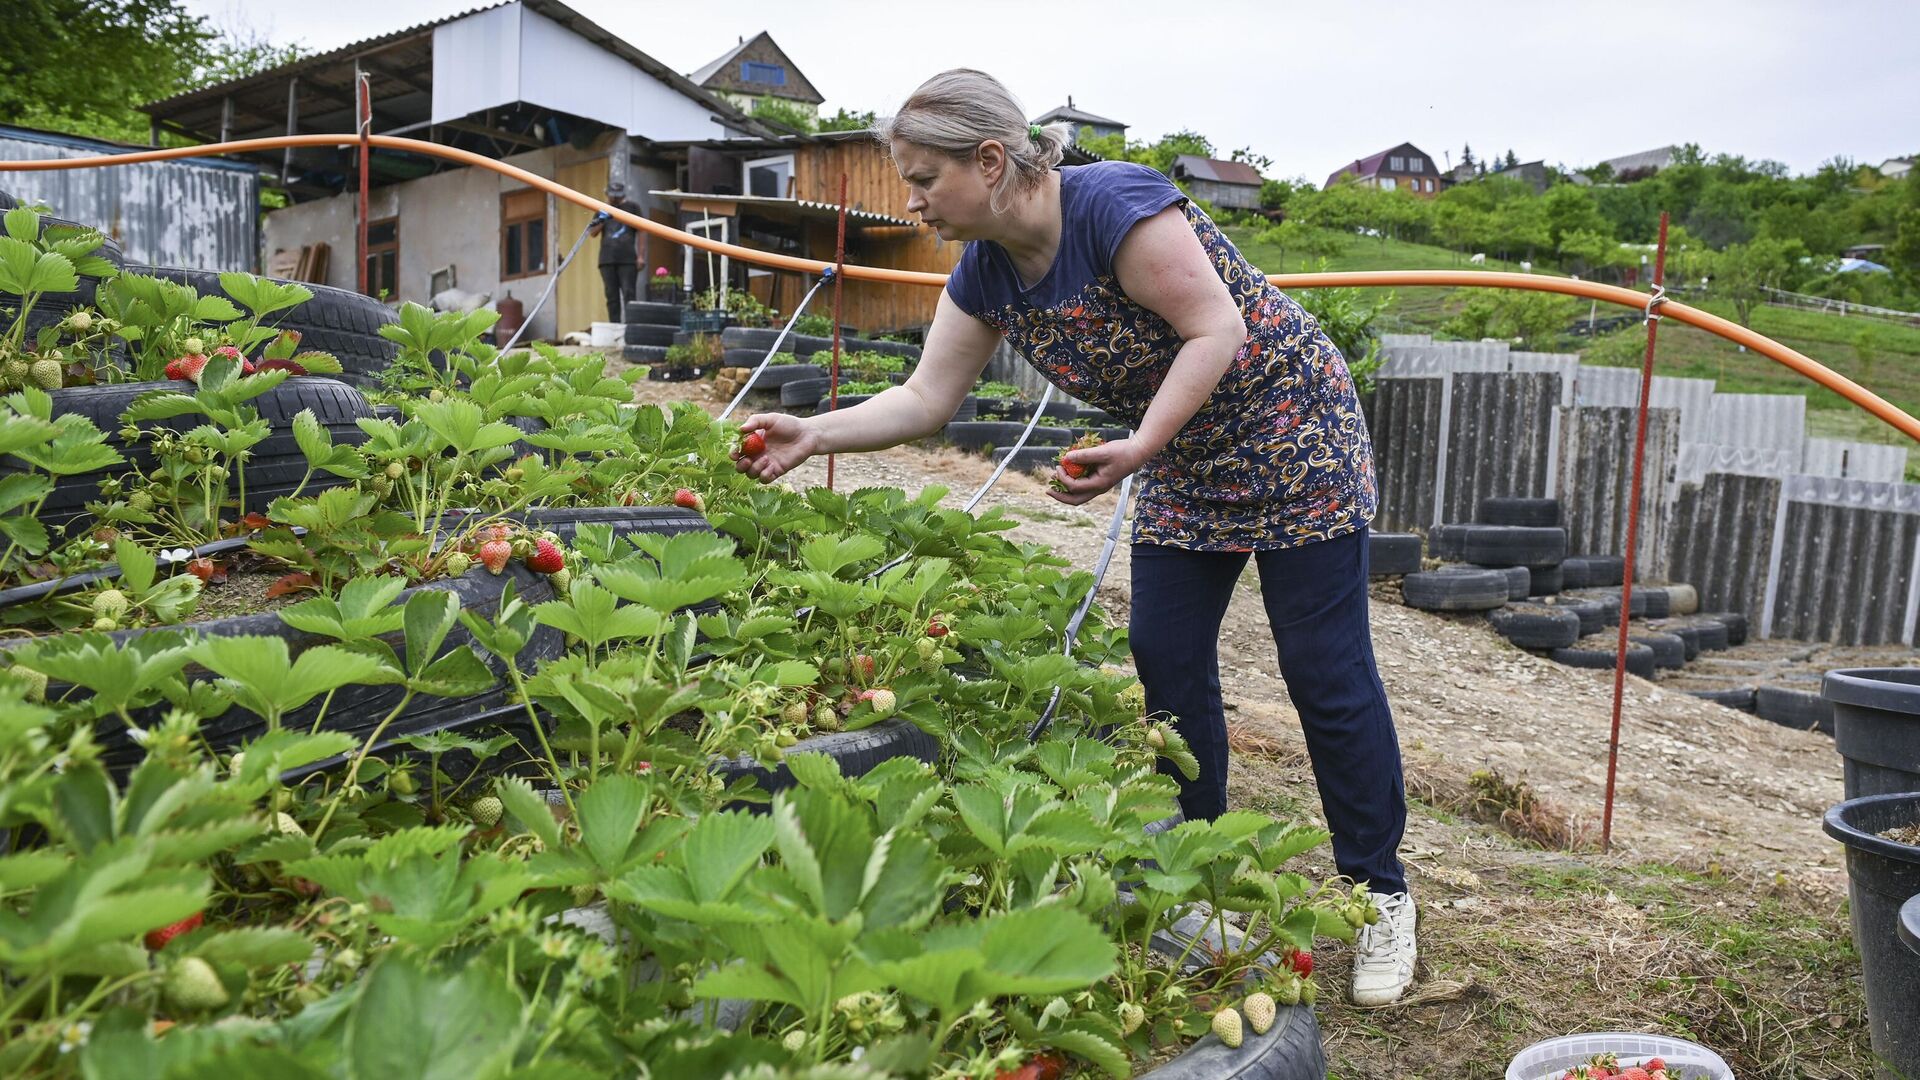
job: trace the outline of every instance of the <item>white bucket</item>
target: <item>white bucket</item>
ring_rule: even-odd
[[[625,324],[621,323],[596,321],[591,324],[590,333],[590,342],[593,347],[607,348],[621,345],[625,331]]]

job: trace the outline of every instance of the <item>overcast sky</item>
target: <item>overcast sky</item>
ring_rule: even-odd
[[[1576,166],[1671,143],[1696,142],[1708,151],[1779,160],[1800,174],[1839,154],[1870,164],[1920,150],[1920,0],[1669,0],[1665,3],[1478,0],[1463,4],[1385,0],[1217,0],[1208,4],[978,0],[941,4],[888,0],[677,2],[568,0],[573,8],[670,66],[688,73],[758,30],[767,29],[826,98],[825,108],[892,110],[924,77],[950,66],[975,66],[1002,78],[1035,116],[1066,101],[1129,124],[1129,137],[1148,140],[1184,127],[1202,132],[1226,155],[1244,145],[1274,159],[1268,176],[1322,178],[1353,159],[1409,140],[1443,163],[1469,143],[1480,157],[1513,150],[1519,158]],[[337,0],[237,4],[237,0],[185,0],[194,12],[322,51],[466,10],[471,0]]]

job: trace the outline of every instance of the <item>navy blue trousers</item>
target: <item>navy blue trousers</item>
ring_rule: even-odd
[[[1262,593],[1288,693],[1300,718],[1339,872],[1386,894],[1407,889],[1396,849],[1404,833],[1406,813],[1401,757],[1386,694],[1377,671],[1368,621],[1368,533],[1364,527],[1354,533],[1297,547],[1255,553]],[[1203,552],[1137,543],[1132,550],[1131,646],[1152,713],[1169,712],[1200,763],[1199,779],[1190,782],[1162,761],[1162,768],[1181,784],[1180,803],[1188,819],[1214,819],[1227,809],[1228,749],[1218,669],[1218,631],[1249,553]]]

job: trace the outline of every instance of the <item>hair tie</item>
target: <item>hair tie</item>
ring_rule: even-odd
[[[1040,124],[1030,124],[1028,130],[1029,135],[1031,140],[1038,141],[1041,139],[1043,130]]]

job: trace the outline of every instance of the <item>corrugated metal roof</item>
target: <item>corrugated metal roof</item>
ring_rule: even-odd
[[[1120,127],[1124,128],[1128,126],[1123,122],[1100,116],[1075,107],[1070,103],[1051,110],[1037,118],[1032,122],[1042,124],[1060,121]]]
[[[695,201],[736,203],[759,206],[796,208],[804,212],[801,216],[835,218],[839,211],[838,205],[801,199],[762,196],[697,193],[674,190],[653,190],[648,194],[678,202]],[[918,227],[919,222],[876,212],[848,208],[848,218],[877,224]]]
[[[1195,179],[1231,184],[1258,186],[1264,182],[1258,171],[1245,162],[1228,161],[1191,155],[1177,155],[1174,165],[1176,173],[1183,170]]]
[[[688,73],[687,77],[697,84],[702,84],[732,60],[750,44],[749,40],[742,38],[736,46],[728,50],[711,62],[692,72]]]

